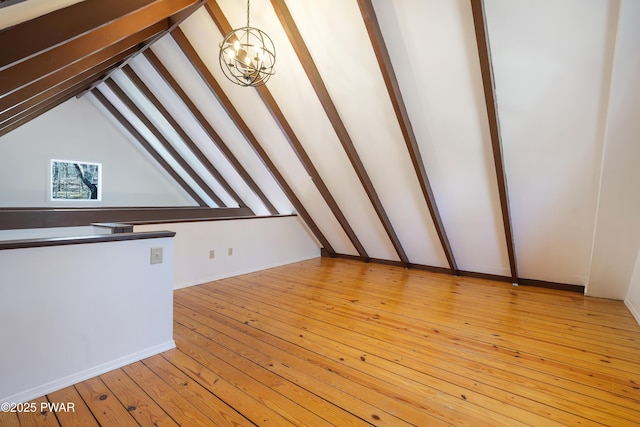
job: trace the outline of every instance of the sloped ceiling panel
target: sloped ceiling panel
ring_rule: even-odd
[[[204,185],[212,189],[214,194],[220,199],[221,204],[216,201],[213,207],[225,206],[228,207],[239,207],[239,203],[224,188],[196,157],[194,153],[185,145],[185,141],[179,136],[175,129],[160,113],[153,105],[133,84],[130,79],[127,78],[121,70],[111,77],[114,81],[139,107],[143,112],[165,137],[176,151],[194,171],[196,175],[204,181]]]
[[[153,149],[169,166],[180,178],[195,195],[196,199],[200,205],[212,207],[219,207],[206,193],[201,185],[195,181],[193,175],[184,165],[184,161],[171,153],[163,146],[163,142],[155,135],[153,130],[142,121],[140,116],[133,111],[126,105],[125,100],[110,87],[103,83],[97,89],[108,101],[112,105],[114,106]]]
[[[180,26],[187,36],[236,108],[256,135],[282,174],[286,176],[299,198],[304,201],[315,221],[329,239],[337,252],[352,255],[359,255],[349,240],[300,162],[280,129],[274,121],[255,89],[239,87],[227,81],[218,64],[218,49],[211,49],[211,40],[222,40],[223,36],[218,30],[207,13],[201,10]],[[292,118],[303,120],[302,130],[308,124],[313,132],[322,121],[322,109],[311,112],[305,109],[308,103],[302,102],[294,104],[295,115],[288,114],[287,104],[280,102],[279,93],[283,93],[285,97],[299,94],[295,78],[305,81],[304,73],[298,66],[299,76],[292,72],[281,73],[269,83],[269,88],[283,110],[305,148],[310,147],[305,137],[309,133],[301,133]],[[282,36],[280,41],[275,33],[270,35],[278,45],[278,62],[287,63],[286,48],[288,43],[281,29]],[[341,169],[337,157],[332,167],[336,173],[340,170],[351,171],[347,162]],[[354,228],[364,222],[359,214],[349,220]],[[238,21],[234,26],[242,26],[242,20],[246,18],[246,8]],[[262,25],[257,18],[258,11],[251,14],[255,25]],[[320,150],[329,150],[326,143],[314,146]],[[371,207],[366,200],[361,205],[363,210]],[[290,65],[297,66],[297,60],[293,54]],[[272,19],[278,27],[277,19],[271,10]],[[345,181],[341,184],[345,186],[353,185],[351,181]],[[323,177],[331,189],[331,182],[323,174]],[[318,107],[317,99],[312,95],[308,99],[313,100]],[[316,167],[322,172],[322,166],[315,161]],[[319,134],[315,132],[313,141],[317,140]],[[309,84],[307,79],[305,88],[309,91]],[[381,254],[372,253],[373,258]],[[339,203],[342,201],[334,194]],[[252,4],[252,11],[257,7]],[[278,92],[279,86],[283,92]]]
[[[376,11],[394,66],[440,211],[459,269],[508,276],[510,272],[501,215],[479,67],[477,50],[469,1],[434,0],[424,1],[397,0],[392,2],[374,1]]]
[[[226,179],[242,200],[258,215],[269,215],[269,210],[262,200],[251,189],[237,170],[232,166],[227,158],[214,143],[182,100],[164,81],[153,68],[144,56],[139,56],[131,62],[131,66],[134,70],[150,88],[154,94],[186,131],[217,169]],[[262,183],[262,185],[271,195],[268,199],[285,201],[276,212],[290,212],[291,207],[266,171],[252,152],[245,152],[239,161],[248,165],[248,169],[253,172],[254,180]],[[241,144],[233,144],[239,148],[246,147]],[[221,137],[225,142],[230,139]]]
[[[504,152],[513,220],[514,237],[519,268],[521,277],[585,285],[588,279],[602,156],[602,147],[608,99],[617,14],[617,2],[596,0],[539,1],[526,3],[495,0],[485,2]]]
[[[247,123],[252,133],[274,163],[277,169],[285,178],[305,207],[311,214],[315,223],[319,226],[324,233],[330,232],[337,225],[335,219],[322,200],[313,184],[285,140],[281,132],[260,100],[254,90],[241,88],[227,82],[217,65],[217,48],[213,52],[206,47],[197,53],[208,66],[208,70],[214,75],[218,84],[222,85],[225,94],[231,99],[232,107],[240,112],[243,121]],[[218,105],[216,110],[221,112],[211,119],[216,129],[222,129],[226,127],[238,127],[237,123],[231,120],[225,109],[230,106],[222,106],[214,95],[208,88],[199,96],[207,96],[207,102]],[[172,54],[182,58],[182,62],[186,59],[176,44],[173,40],[168,40],[163,46],[168,52],[157,51],[160,57],[167,58]],[[338,231],[330,241],[335,245],[339,244],[342,239],[345,243],[350,252],[354,251],[338,227]],[[247,139],[242,134],[236,134],[240,138],[235,140],[234,144],[247,146]],[[205,16],[210,27],[212,24],[205,11]],[[210,39],[205,39],[207,47],[210,43]],[[196,49],[198,43],[191,39]],[[222,35],[214,39],[222,39]],[[274,152],[279,154],[274,157]]]
[[[410,262],[425,265],[449,267],[433,225],[395,115],[360,11],[356,2],[333,1],[325,7],[317,8],[310,3],[292,1],[287,4],[305,42],[362,162],[369,176],[405,252]],[[318,158],[330,164],[335,157],[328,153],[319,152]],[[398,259],[392,252],[385,259]],[[283,102],[289,102],[289,97],[283,98]]]

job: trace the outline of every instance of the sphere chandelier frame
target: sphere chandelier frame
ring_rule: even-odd
[[[241,86],[260,86],[266,83],[275,72],[274,67],[276,58],[274,45],[270,37],[261,30],[250,26],[250,0],[247,0],[247,26],[235,29],[228,33],[220,44],[219,62],[224,75],[232,82]]]

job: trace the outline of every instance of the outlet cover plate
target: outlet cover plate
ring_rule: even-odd
[[[163,261],[163,248],[161,247],[159,248],[151,248],[150,255],[150,264],[161,264]]]

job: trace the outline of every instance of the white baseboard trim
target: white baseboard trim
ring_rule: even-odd
[[[630,311],[633,316],[639,325],[640,325],[640,311],[630,303],[628,299],[624,301],[625,304]]]
[[[86,380],[110,371],[158,354],[176,347],[175,342],[172,340],[143,350],[142,350],[96,366],[64,377],[30,389],[4,398],[0,398],[0,403],[23,403]]]

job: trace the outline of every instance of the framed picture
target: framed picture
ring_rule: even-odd
[[[58,160],[52,159],[50,168],[51,186],[51,201],[100,201],[102,193],[102,165],[97,163],[62,160]]]

